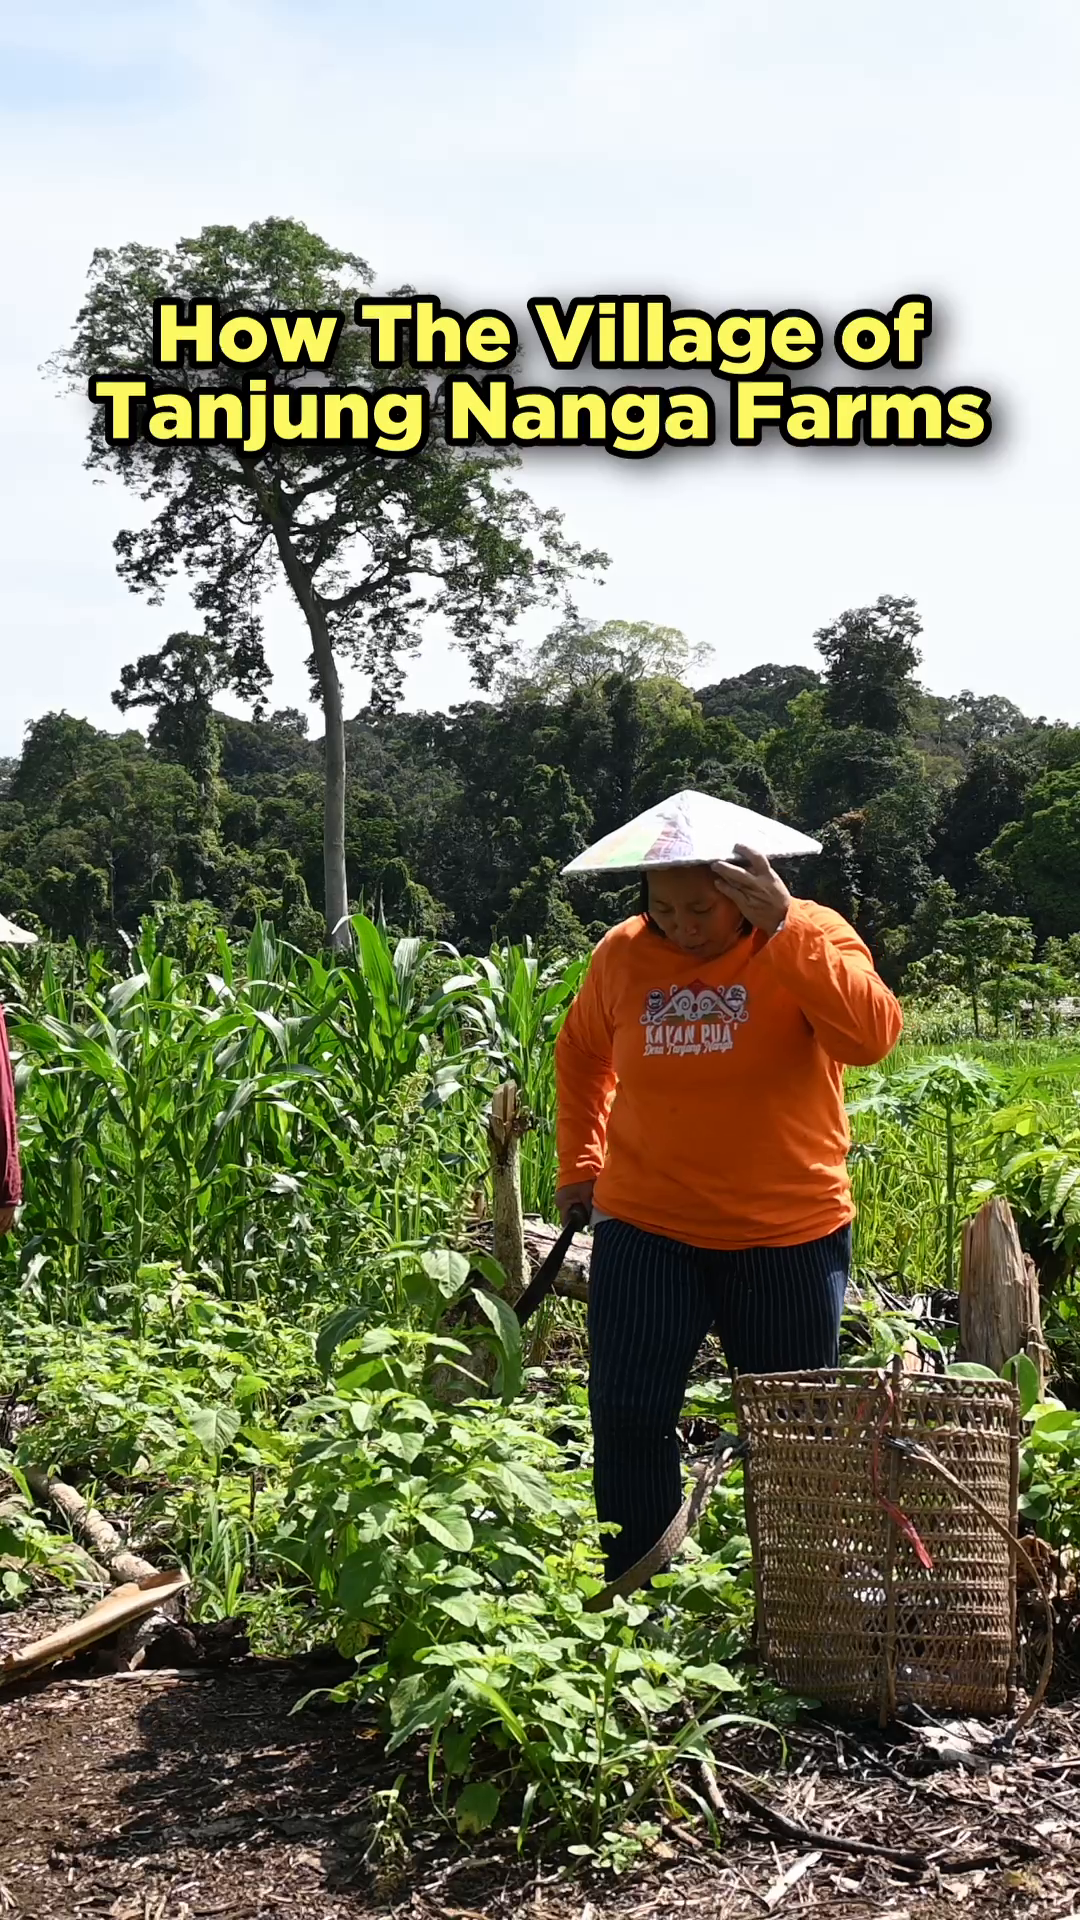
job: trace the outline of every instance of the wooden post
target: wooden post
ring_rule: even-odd
[[[507,1276],[506,1298],[512,1305],[527,1285],[528,1267],[525,1243],[520,1170],[520,1139],[530,1123],[520,1107],[517,1085],[507,1081],[496,1090],[489,1113],[488,1129],[492,1174],[493,1253]]]
[[[1026,1352],[1038,1371],[1040,1396],[1045,1382],[1048,1351],[1043,1342],[1037,1273],[1031,1260],[1023,1254],[1012,1211],[1005,1200],[994,1196],[964,1228],[963,1241],[957,1359],[980,1363],[999,1373],[1007,1360]]]

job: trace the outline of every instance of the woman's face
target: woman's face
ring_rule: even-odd
[[[712,960],[725,952],[740,938],[743,922],[742,912],[737,903],[717,890],[714,874],[707,865],[667,870],[648,875],[649,912],[664,935],[682,950],[703,960]]]

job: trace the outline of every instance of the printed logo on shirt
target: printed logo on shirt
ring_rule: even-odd
[[[695,981],[688,986],[648,992],[641,1022],[645,1030],[645,1057],[661,1055],[676,1056],[730,1051],[734,1044],[733,1029],[747,1020],[747,990],[742,986],[713,988]]]

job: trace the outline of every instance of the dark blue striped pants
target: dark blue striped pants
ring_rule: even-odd
[[[823,1369],[837,1366],[840,1324],[851,1257],[851,1228],[803,1245],[732,1252],[701,1250],[606,1219],[594,1231],[588,1294],[590,1357],[589,1397],[594,1445],[594,1486],[598,1519],[620,1524],[621,1533],[606,1535],[607,1579],[617,1578],[654,1544],[682,1504],[682,1484],[676,1428],[693,1362],[708,1332],[715,1327],[732,1372],[761,1373]]]

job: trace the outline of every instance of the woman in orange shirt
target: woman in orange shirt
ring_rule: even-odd
[[[590,1394],[597,1515],[622,1529],[608,1540],[607,1578],[617,1579],[657,1541],[682,1503],[676,1426],[694,1358],[714,1325],[733,1372],[801,1371],[836,1366],[854,1212],[846,1165],[849,1137],[843,1094],[843,1067],[879,1063],[902,1032],[901,1011],[856,932],[836,912],[792,896],[767,859],[739,845],[736,861],[648,868],[639,912],[602,939],[556,1044],[559,1210],[564,1222],[575,1204],[591,1208],[594,1231],[589,1290]]]

